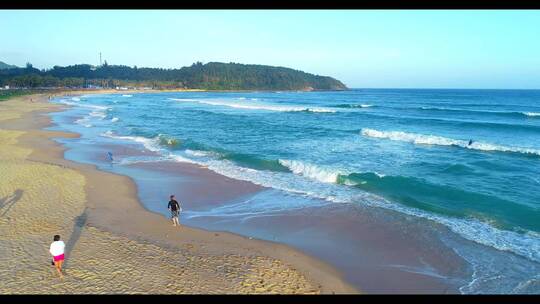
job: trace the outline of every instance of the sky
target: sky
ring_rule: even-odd
[[[334,77],[352,88],[482,88],[505,89],[540,89],[540,10],[0,10],[0,61],[21,66],[29,62],[39,69],[85,63],[99,65],[99,52],[108,63],[142,67],[179,68],[197,62],[231,62],[289,67],[310,73]]]

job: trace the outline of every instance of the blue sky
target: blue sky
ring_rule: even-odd
[[[81,63],[99,64],[99,51],[110,64],[122,64],[131,66],[172,68],[189,65],[196,61],[208,62],[212,61],[275,65],[289,67],[316,74],[331,76],[341,80],[349,87],[380,88],[540,88],[540,11],[535,10],[268,10],[68,10],[0,10],[0,61],[21,66],[28,61],[40,69]]]

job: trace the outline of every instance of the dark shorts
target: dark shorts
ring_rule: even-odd
[[[178,217],[179,217],[179,211],[177,210],[175,211],[171,211],[171,218]]]

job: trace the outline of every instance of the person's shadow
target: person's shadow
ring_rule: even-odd
[[[87,220],[88,217],[86,211],[86,207],[82,214],[75,218],[75,222],[73,227],[73,231],[69,239],[66,244],[65,249],[65,251],[66,257],[63,265],[66,269],[69,263],[69,259],[71,252],[79,239],[86,224]]]
[[[23,194],[23,190],[19,189],[17,189],[13,194],[0,199],[0,209],[2,212],[2,214],[0,214],[0,218],[6,215],[8,211],[12,208],[13,205],[19,201]]]

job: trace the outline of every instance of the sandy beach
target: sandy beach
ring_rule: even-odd
[[[64,148],[49,138],[78,136],[77,134],[42,130],[51,123],[46,113],[61,110],[61,106],[48,103],[49,93],[14,98],[0,103],[0,226],[0,260],[4,266],[0,270],[0,294],[116,293],[173,294],[251,294],[255,293],[306,294],[358,293],[360,291],[343,281],[341,274],[327,264],[290,247],[276,243],[246,238],[232,233],[207,231],[184,226],[177,228],[161,215],[146,210],[138,201],[136,185],[130,178],[97,170],[94,166],[71,162],[63,158]],[[48,248],[54,234],[60,234],[66,245],[65,279],[59,279],[50,263]],[[67,94],[90,94],[86,91]],[[247,187],[240,190],[248,192],[253,190]],[[96,93],[109,93],[106,91],[92,91]]]

